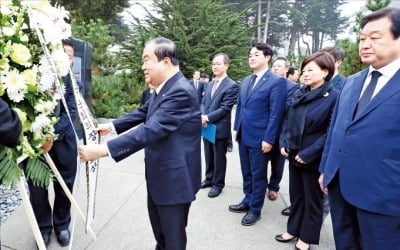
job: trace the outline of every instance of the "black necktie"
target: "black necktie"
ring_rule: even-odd
[[[247,96],[249,96],[249,95],[252,90],[252,89],[254,86],[257,76],[256,74],[253,74],[251,77],[249,86],[248,87]]]
[[[358,103],[355,115],[356,116],[363,111],[371,99],[372,96],[376,87],[378,79],[382,74],[378,71],[374,71],[370,74],[372,75],[371,78],[370,82],[362,95]]]

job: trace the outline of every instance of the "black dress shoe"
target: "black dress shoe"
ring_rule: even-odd
[[[283,238],[283,234],[280,234],[275,236],[275,240],[279,242],[286,243],[291,241],[297,238],[296,236],[291,237],[293,238],[289,238],[287,239]]]
[[[242,225],[246,226],[250,226],[256,224],[256,222],[262,217],[259,215],[257,215],[250,211],[248,212],[247,212],[245,216],[243,218],[241,222]]]
[[[290,207],[291,206],[287,207],[281,211],[281,214],[285,216],[289,216],[290,214]]]
[[[204,180],[201,184],[201,188],[203,189],[208,187],[212,187],[212,183],[205,181]]]
[[[245,212],[249,211],[249,206],[247,205],[242,202],[241,203],[234,205],[230,205],[229,207],[229,211],[239,213]]]
[[[50,243],[51,239],[51,233],[42,233],[42,235],[43,241],[45,246],[48,247]]]
[[[67,229],[56,233],[58,243],[62,246],[66,246],[69,245],[70,239],[70,233],[69,229]]]
[[[222,190],[220,190],[216,188],[213,188],[209,191],[208,196],[209,198],[213,198],[219,196],[219,194],[220,194]]]

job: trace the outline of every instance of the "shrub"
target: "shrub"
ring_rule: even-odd
[[[116,118],[132,111],[139,106],[142,92],[146,85],[143,83],[136,82],[134,76],[127,74],[111,75],[107,76],[101,75],[93,75],[92,82],[92,98],[93,110],[95,117]]]

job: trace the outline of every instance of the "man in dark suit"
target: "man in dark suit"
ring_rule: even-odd
[[[330,53],[333,57],[335,61],[335,72],[330,82],[333,88],[337,89],[339,91],[342,89],[346,78],[340,75],[339,72],[339,68],[342,63],[344,59],[344,53],[342,49],[338,47],[332,46],[328,47],[326,47],[321,50],[322,51]]]
[[[204,145],[204,149],[206,169],[206,177],[201,186],[203,188],[211,186],[212,187],[208,194],[208,197],[213,198],[218,196],[221,192],[225,185],[226,161],[226,156],[229,138],[231,137],[231,113],[233,105],[236,103],[238,91],[238,87],[236,83],[226,75],[228,70],[230,61],[228,55],[224,53],[219,53],[214,56],[212,63],[212,70],[215,76],[212,84],[209,84],[205,91],[205,95],[201,106],[202,118],[202,125],[206,127],[210,123],[216,125],[216,139],[214,144],[205,139],[203,141]]]
[[[148,41],[145,46],[143,53],[143,69],[146,82],[156,86],[155,94],[140,108],[127,115],[107,124],[99,124],[98,129],[102,135],[109,133],[114,126],[117,133],[121,133],[139,124],[140,126],[115,139],[111,140],[106,144],[82,146],[80,150],[81,159],[86,161],[109,155],[118,162],[145,147],[145,162],[148,198],[148,211],[154,235],[157,242],[156,249],[185,249],[187,240],[185,231],[190,205],[200,187],[201,179],[201,115],[195,89],[189,85],[187,80],[179,70],[175,44],[170,40],[161,37]]]
[[[268,184],[268,193],[267,197],[271,200],[276,200],[277,198],[280,187],[279,185],[283,175],[283,171],[285,162],[285,157],[281,155],[279,145],[279,139],[282,129],[282,124],[281,124],[276,141],[270,153],[271,175]],[[285,78],[289,69],[290,64],[288,59],[284,57],[277,57],[272,64],[271,71],[275,74],[281,77]],[[293,94],[300,86],[289,80],[286,78],[286,83],[287,97],[286,103],[285,114],[292,101]]]
[[[63,78],[65,89],[64,97],[65,97],[67,108],[60,102],[54,114],[59,117],[59,121],[54,126],[55,130],[54,133],[58,135],[57,139],[49,147],[50,149],[49,154],[54,162],[68,188],[72,192],[77,169],[77,144],[75,132],[71,123],[76,117],[76,106],[70,76]],[[33,184],[32,181],[28,180],[31,204],[43,238],[45,245],[49,245],[51,237],[50,236],[53,228],[56,234],[58,243],[62,246],[67,246],[70,241],[70,235],[69,226],[71,219],[71,215],[70,211],[71,203],[58,182],[53,182],[55,197],[53,207],[49,203],[47,188],[40,187]],[[64,48],[67,51],[73,47],[72,43],[67,40],[63,40]],[[70,57],[72,63],[72,57]]]
[[[201,103],[204,93],[204,91],[206,84],[204,81],[200,81],[200,75],[201,75],[199,70],[195,70],[193,74],[193,79],[188,82],[197,90],[197,94],[199,102],[200,103]]]
[[[340,250],[349,249],[370,249],[378,250],[400,248],[400,143],[400,114],[399,110],[400,94],[400,8],[384,8],[365,16],[361,21],[361,29],[359,47],[359,52],[362,62],[370,66],[348,78],[342,90],[333,115],[320,167],[321,176],[319,181],[324,192],[329,191],[329,198],[336,249]]]
[[[15,111],[12,110],[7,103],[0,98],[0,121],[1,119],[0,128],[0,146],[12,147],[16,147],[18,144],[19,140],[19,136],[22,130],[21,123],[18,116]]]
[[[249,53],[249,65],[255,74],[250,75],[244,79],[240,88],[234,127],[233,137],[239,142],[239,151],[243,181],[243,189],[245,196],[239,204],[229,206],[229,210],[233,212],[247,212],[243,218],[241,223],[246,226],[255,224],[260,219],[266,191],[267,187],[267,167],[270,156],[270,152],[279,134],[279,128],[285,108],[287,95],[286,80],[273,74],[268,68],[268,64],[273,54],[272,50],[269,45],[262,43],[253,43]]]

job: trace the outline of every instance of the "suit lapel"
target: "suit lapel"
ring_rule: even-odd
[[[355,120],[357,120],[361,118],[366,115],[378,106],[387,99],[391,97],[393,95],[400,91],[400,83],[399,85],[400,79],[400,71],[399,69],[396,73],[386,84],[371,100],[365,108],[359,115]]]
[[[157,95],[156,97],[154,93],[153,98],[151,103],[150,103],[147,117],[151,116],[154,112],[156,108],[157,107],[158,107],[160,103],[163,99],[165,95],[165,94],[173,85],[177,80],[183,76],[181,72],[178,72],[172,77],[168,80]]]
[[[353,120],[354,113],[357,106],[358,102],[363,86],[363,84],[367,76],[368,70],[368,69],[363,70],[365,71],[359,72],[361,73],[352,80],[354,81],[347,83],[351,86],[350,90],[351,92],[350,96],[350,100],[349,109],[350,109],[349,114],[351,115],[351,119],[349,120]]]
[[[256,84],[253,88],[252,90],[247,90],[251,92],[247,94],[247,100],[255,93],[256,93],[258,89],[262,87],[262,85],[263,85],[267,82],[270,77],[272,73],[271,73],[269,69],[261,78]],[[248,86],[249,82],[247,85]]]

